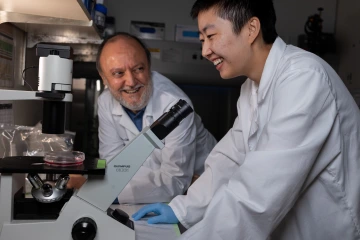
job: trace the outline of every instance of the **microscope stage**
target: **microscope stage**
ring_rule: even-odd
[[[98,175],[105,175],[105,171],[106,161],[101,159],[93,158],[86,158],[82,165],[70,166],[63,167],[57,166],[50,166],[44,162],[43,157],[39,156],[17,156],[13,157],[6,157],[0,160],[0,173],[33,173],[42,174],[40,173],[49,174],[75,174]]]

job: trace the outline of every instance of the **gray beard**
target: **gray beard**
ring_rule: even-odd
[[[118,95],[114,94],[112,94],[114,98],[118,100],[121,105],[133,111],[138,111],[146,107],[152,95],[153,89],[153,83],[151,77],[148,83],[145,87],[145,90],[142,95],[139,102],[134,103],[134,104],[126,102],[125,100]],[[111,89],[110,90],[112,93]]]

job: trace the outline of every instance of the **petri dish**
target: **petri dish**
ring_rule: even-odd
[[[82,165],[84,160],[85,160],[85,155],[83,152],[77,151],[60,152],[53,151],[55,152],[49,152],[45,153],[44,157],[44,161],[47,165],[63,167],[66,166],[75,166]]]

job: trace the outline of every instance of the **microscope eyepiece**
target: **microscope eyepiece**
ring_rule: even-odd
[[[183,119],[187,117],[189,114],[193,112],[193,110],[189,104],[184,100],[180,99],[169,111],[165,113],[150,126],[150,127],[152,131],[160,140],[164,139],[167,135],[179,125]]]

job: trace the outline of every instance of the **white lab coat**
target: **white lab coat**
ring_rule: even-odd
[[[162,150],[156,149],[153,152],[134,176],[121,193],[118,198],[120,203],[139,203],[168,202],[175,196],[183,193],[189,187],[194,173],[201,174],[204,168],[204,161],[216,143],[215,139],[204,127],[198,114],[191,114],[183,120],[179,126],[164,139],[165,146]],[[114,99],[107,89],[100,96],[98,102],[99,130],[99,139],[100,141],[99,152],[101,158],[108,160],[112,159],[128,142],[136,136],[139,132],[135,125],[118,101]],[[156,72],[152,72],[153,90],[153,94],[145,110],[143,118],[143,127],[150,125],[181,99],[185,100],[193,107],[191,102],[187,95],[170,80]]]
[[[293,46],[288,46],[278,37],[273,45],[265,65],[257,95],[258,115],[254,122],[250,121],[250,105],[251,83],[249,79],[243,84],[237,106],[238,116],[233,127],[212,151],[206,161],[205,172],[189,189],[187,196],[177,196],[170,204],[176,215],[183,225],[189,229],[182,235],[180,239],[208,240],[212,239],[221,240],[262,239],[287,240],[360,239],[360,116],[358,107],[341,80],[329,65],[316,56]],[[256,125],[254,133],[249,132],[251,123]]]

